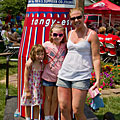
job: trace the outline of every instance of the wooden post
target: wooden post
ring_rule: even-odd
[[[84,0],[76,0],[76,7],[82,7],[84,10]]]

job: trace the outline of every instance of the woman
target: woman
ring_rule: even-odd
[[[85,102],[88,90],[90,86],[90,82],[91,74],[94,66],[94,68],[96,75],[96,81],[94,85],[93,85],[91,89],[99,88],[100,84],[100,61],[99,46],[99,42],[98,37],[96,32],[90,29],[88,29],[84,23],[83,14],[83,12],[81,8],[74,8],[70,10],[70,19],[72,24],[75,28],[75,29],[70,31],[68,35],[68,40],[67,44],[68,52],[64,60],[61,68],[58,74],[58,79],[57,83],[58,89],[58,99],[61,112],[61,120],[72,120],[71,115],[71,107],[75,116],[76,120],[86,120],[86,115],[85,117],[84,110]]]

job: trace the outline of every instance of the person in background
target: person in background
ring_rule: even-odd
[[[2,27],[3,25],[1,19],[3,17],[0,17],[0,40],[2,40],[1,31],[2,33]]]
[[[14,26],[15,24],[15,19],[13,15],[12,14],[11,18],[10,22],[11,20],[11,25]]]
[[[6,24],[5,24],[4,28],[5,30],[3,36],[2,34],[3,40],[4,38],[6,42],[6,39],[9,46],[15,45],[18,46],[21,44],[19,44],[19,40],[17,39],[18,35],[17,32],[12,33],[11,30],[10,25]],[[6,43],[6,45],[7,45],[7,44]]]
[[[107,34],[107,35],[105,39],[105,43],[109,43],[107,44],[112,43],[114,46],[114,48],[107,48],[107,52],[108,50],[112,55],[116,55],[116,50],[117,42],[120,38],[116,35],[114,35],[114,30],[112,26],[109,26],[109,28],[108,26],[106,30]]]
[[[44,66],[43,62],[46,58],[46,54],[45,50],[43,46],[39,44],[32,46],[30,53],[30,56],[33,62],[32,66],[30,68],[26,65],[25,64],[24,80],[24,87],[22,96],[21,101],[21,105],[25,106],[25,112],[26,120],[30,120],[30,116],[31,106],[33,106],[34,120],[38,120],[39,118],[39,105],[42,104],[43,91],[42,82],[41,76],[43,71]]]
[[[5,23],[2,27],[1,36],[3,36],[5,32],[5,25],[6,27]],[[3,38],[2,37],[2,39],[3,39]]]
[[[66,56],[63,62],[61,69],[59,70],[57,83],[58,89],[58,97],[59,105],[61,113],[61,120],[72,120],[72,116],[71,113],[73,110],[76,120],[86,120],[86,117],[84,113],[84,108],[87,94],[90,87],[90,83],[91,73],[94,67],[95,72],[96,76],[96,81],[94,85],[90,88],[93,89],[98,88],[99,90],[100,84],[100,59],[99,44],[99,40],[96,32],[95,31],[88,28],[87,27],[84,22],[84,17],[82,8],[72,8],[69,13],[71,22],[75,29],[69,31],[68,36],[68,40],[67,45],[68,51]]]
[[[19,14],[16,16],[17,25],[22,27],[22,17],[21,13],[17,13]]]
[[[8,11],[8,14],[5,19],[5,24],[9,24],[10,26],[11,22],[11,14],[9,12],[11,11]]]
[[[100,44],[100,50],[101,58],[103,61],[105,57],[106,59],[106,52],[107,52],[105,43],[105,39],[106,35],[105,37],[106,30],[107,29],[103,26],[99,28],[98,31],[98,36]]]

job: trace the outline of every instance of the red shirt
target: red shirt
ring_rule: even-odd
[[[117,39],[116,35],[110,34],[108,34],[105,39],[106,44],[107,43],[111,43],[115,45],[116,47],[116,42],[118,38]]]
[[[99,41],[104,44],[103,45],[103,47],[100,43],[100,53],[102,54],[106,53],[105,38],[106,36],[103,34],[98,34]]]
[[[113,55],[117,54],[116,53],[116,43],[119,37],[117,37],[117,36],[112,34],[108,34],[105,39],[105,43],[112,43],[114,46],[114,48],[107,48],[107,51],[111,53]]]

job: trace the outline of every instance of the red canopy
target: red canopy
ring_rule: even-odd
[[[101,14],[120,14],[120,7],[114,4],[107,0],[102,0],[89,6],[87,6],[84,8],[84,12],[87,13]]]

